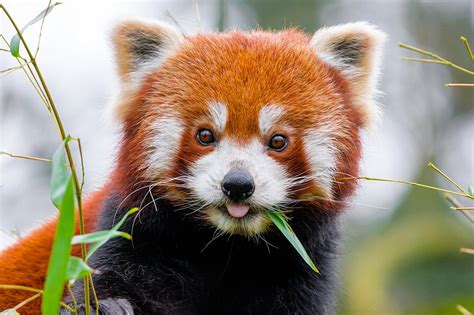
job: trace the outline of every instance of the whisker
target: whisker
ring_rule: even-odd
[[[203,248],[200,253],[202,254],[210,245],[211,244],[220,237],[224,234],[224,232],[219,230],[216,228],[212,238]]]
[[[158,208],[156,204],[156,200],[153,195],[151,191],[151,186],[149,189],[149,194],[153,202],[154,208],[155,208],[155,212],[158,212]]]
[[[143,186],[136,189],[130,193],[125,197],[122,200],[118,206],[114,214],[113,220],[113,224],[114,224],[116,219],[117,214],[121,209],[122,211],[122,206],[126,200],[132,196],[134,194],[142,190],[148,188],[150,192],[152,188],[159,186],[164,186],[170,182],[177,180],[179,180],[183,178],[185,179],[189,176],[179,176],[171,178],[170,178],[166,180],[158,181],[156,181],[148,185]],[[142,183],[147,181],[140,181],[136,183]]]
[[[123,203],[134,194],[144,189],[149,187],[149,185],[148,185],[141,187],[137,189],[136,189],[130,193],[124,198],[123,199],[118,206],[115,211],[112,223],[115,224],[115,222],[117,214],[122,208]]]
[[[267,250],[269,254],[271,253],[270,248],[271,247],[276,248],[274,249],[278,249],[278,247],[277,247],[266,240],[264,236],[259,234],[257,235],[259,239],[260,239],[265,243]]]

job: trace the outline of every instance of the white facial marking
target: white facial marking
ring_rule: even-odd
[[[200,199],[206,202],[211,203],[219,202],[223,198],[223,194],[221,190],[221,181],[230,169],[236,166],[243,167],[252,175],[255,185],[255,192],[248,200],[249,203],[262,207],[268,207],[278,205],[286,200],[286,185],[288,177],[282,166],[266,154],[266,148],[259,142],[255,140],[243,147],[228,140],[224,140],[219,143],[213,152],[203,157],[195,163],[191,170],[191,174],[194,179],[190,184],[190,186]]]
[[[272,128],[275,123],[277,123],[281,116],[283,115],[284,111],[282,107],[277,105],[267,105],[263,107],[260,111],[258,120],[260,132],[264,135],[268,133],[268,131]]]
[[[267,225],[266,215],[261,212],[253,217],[240,219],[234,219],[214,207],[224,204],[225,197],[221,189],[221,183],[225,175],[236,166],[245,168],[253,177],[255,188],[253,195],[245,201],[253,208],[262,210],[276,207],[288,201],[287,196],[287,190],[290,185],[289,177],[284,168],[266,153],[266,149],[257,139],[244,146],[229,140],[225,139],[218,143],[214,151],[196,161],[194,165],[190,170],[190,175],[187,184],[195,197],[211,207],[207,214],[208,218],[218,227],[225,232],[252,235],[263,231]]]
[[[334,137],[334,128],[329,125],[323,125],[323,126],[309,131],[304,137],[304,144],[311,167],[314,178],[314,182],[319,186],[328,197],[332,197],[332,187],[333,179],[337,166],[337,149]]]
[[[174,157],[176,156],[179,144],[184,127],[176,115],[170,113],[156,119],[153,126],[153,130],[154,134],[153,137],[149,143],[149,147],[150,153],[148,161],[148,169],[151,173],[151,176],[161,173],[169,168]]]
[[[228,114],[226,106],[223,103],[219,102],[210,102],[209,105],[209,111],[210,117],[217,129],[217,132],[222,132],[224,131],[227,120]]]

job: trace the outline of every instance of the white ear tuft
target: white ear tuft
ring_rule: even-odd
[[[179,47],[184,40],[184,36],[177,30],[173,27],[165,23],[137,21],[125,21],[116,26],[113,32],[113,40],[115,47],[119,72],[122,82],[132,86],[138,85],[143,78],[152,71],[159,67],[163,60]]]
[[[369,126],[375,123],[378,119],[378,108],[376,103],[377,93],[377,86],[380,72],[379,68],[381,60],[381,50],[386,37],[385,33],[381,31],[376,27],[366,22],[351,23],[343,24],[331,27],[325,27],[317,31],[311,39],[310,45],[315,51],[318,57],[326,63],[339,70],[344,77],[349,81],[354,103],[363,115],[365,126]]]

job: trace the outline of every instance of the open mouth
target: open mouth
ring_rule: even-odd
[[[242,218],[247,215],[250,211],[251,210],[250,205],[243,203],[231,203],[233,202],[226,204],[226,206],[225,207],[229,215],[235,218]]]
[[[230,234],[235,234],[253,236],[265,232],[271,224],[271,222],[267,215],[263,212],[250,206],[249,204],[241,203],[228,203],[224,206],[216,207],[210,207],[205,209],[204,212],[208,220],[215,226],[221,230]]]

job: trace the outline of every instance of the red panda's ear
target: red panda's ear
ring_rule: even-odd
[[[159,67],[163,60],[179,46],[184,41],[184,36],[177,30],[168,24],[151,22],[135,21],[127,21],[121,23],[114,29],[112,38],[115,46],[119,74],[123,83],[134,86],[138,85],[140,81],[145,75]]]
[[[379,78],[379,67],[380,63],[382,46],[386,37],[385,33],[377,29],[376,27],[365,22],[357,22],[322,28],[315,33],[311,40],[310,44],[320,59],[339,70],[344,77],[349,81],[354,105],[358,107],[363,116],[365,126],[369,126],[375,123],[378,117],[378,108],[376,104],[377,90],[377,85]]]

